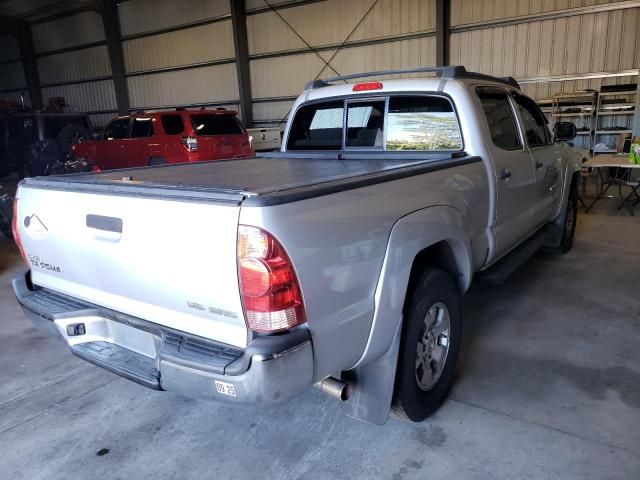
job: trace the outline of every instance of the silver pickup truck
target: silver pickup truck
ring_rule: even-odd
[[[293,106],[280,151],[265,157],[26,179],[20,183],[15,204],[14,236],[30,271],[13,282],[16,296],[30,320],[67,344],[75,355],[150,388],[175,392],[190,397],[250,404],[266,404],[290,400],[314,385],[340,400],[348,415],[373,423],[385,423],[391,410],[415,422],[426,418],[443,402],[452,381],[461,340],[460,298],[476,275],[499,282],[541,247],[565,253],[572,245],[581,159],[566,142],[576,134],[573,124],[557,123],[552,135],[542,112],[512,78],[500,79],[466,71],[462,66],[395,72],[379,72],[310,82]],[[433,77],[348,83],[344,80],[418,71],[433,73]]]

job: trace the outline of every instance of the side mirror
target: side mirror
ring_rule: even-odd
[[[577,135],[577,130],[575,124],[571,122],[556,122],[554,125],[554,137],[555,141],[569,141],[574,139]]]

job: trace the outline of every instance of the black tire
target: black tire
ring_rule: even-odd
[[[11,227],[13,213],[12,212],[12,207],[13,201],[10,197],[4,196],[0,196],[0,232],[6,237],[10,239],[12,238],[12,225]]]
[[[404,322],[399,354],[394,397],[393,412],[402,418],[417,422],[422,421],[438,409],[445,399],[452,383],[461,341],[461,326],[460,293],[453,279],[444,271],[429,267],[421,273],[408,295],[404,313]],[[449,317],[449,327],[446,340],[447,350],[438,375],[432,375],[433,384],[429,387],[419,385],[420,369],[418,363],[420,343],[424,346],[425,332],[429,335],[433,328],[427,329],[428,315],[432,308],[441,311],[443,304]],[[436,345],[431,345],[432,350],[425,354],[429,360],[429,368],[432,373],[434,360],[431,360]],[[443,334],[434,339],[439,349],[444,341]],[[437,321],[437,313],[434,325],[439,325],[442,321]],[[426,364],[422,363],[422,372]]]
[[[161,157],[151,157],[148,163],[149,166],[158,166],[167,164],[167,162],[165,158]]]
[[[572,184],[570,191],[566,210],[563,216],[563,223],[562,228],[563,230],[561,243],[556,247],[544,249],[550,253],[564,254],[570,251],[573,245],[573,243],[577,221],[578,205],[578,182],[574,181]]]
[[[92,138],[87,129],[81,125],[75,124],[69,124],[62,128],[57,135],[56,140],[59,149],[63,156],[67,156],[71,152],[71,148],[74,144],[81,143]]]

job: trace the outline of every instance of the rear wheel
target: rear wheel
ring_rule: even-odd
[[[452,278],[441,270],[429,268],[423,271],[409,295],[404,317],[403,334],[401,341],[396,378],[393,411],[401,417],[414,421],[421,421],[433,413],[444,401],[452,383],[461,341],[460,295]]]
[[[544,249],[551,253],[565,254],[571,250],[573,243],[577,221],[578,203],[578,199],[577,182],[573,182],[569,194],[567,206],[565,212],[563,223],[563,230],[561,242],[557,247]]]

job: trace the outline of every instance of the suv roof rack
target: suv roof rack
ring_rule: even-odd
[[[412,73],[433,73],[442,78],[449,79],[482,79],[497,82],[520,89],[518,82],[512,77],[495,77],[480,73],[467,71],[464,66],[456,65],[458,66],[432,67],[424,67],[408,69],[394,70],[386,70],[360,73],[315,80],[306,83],[304,90],[310,90],[330,86],[331,82],[348,80],[361,78],[374,77],[385,75],[392,75]]]

